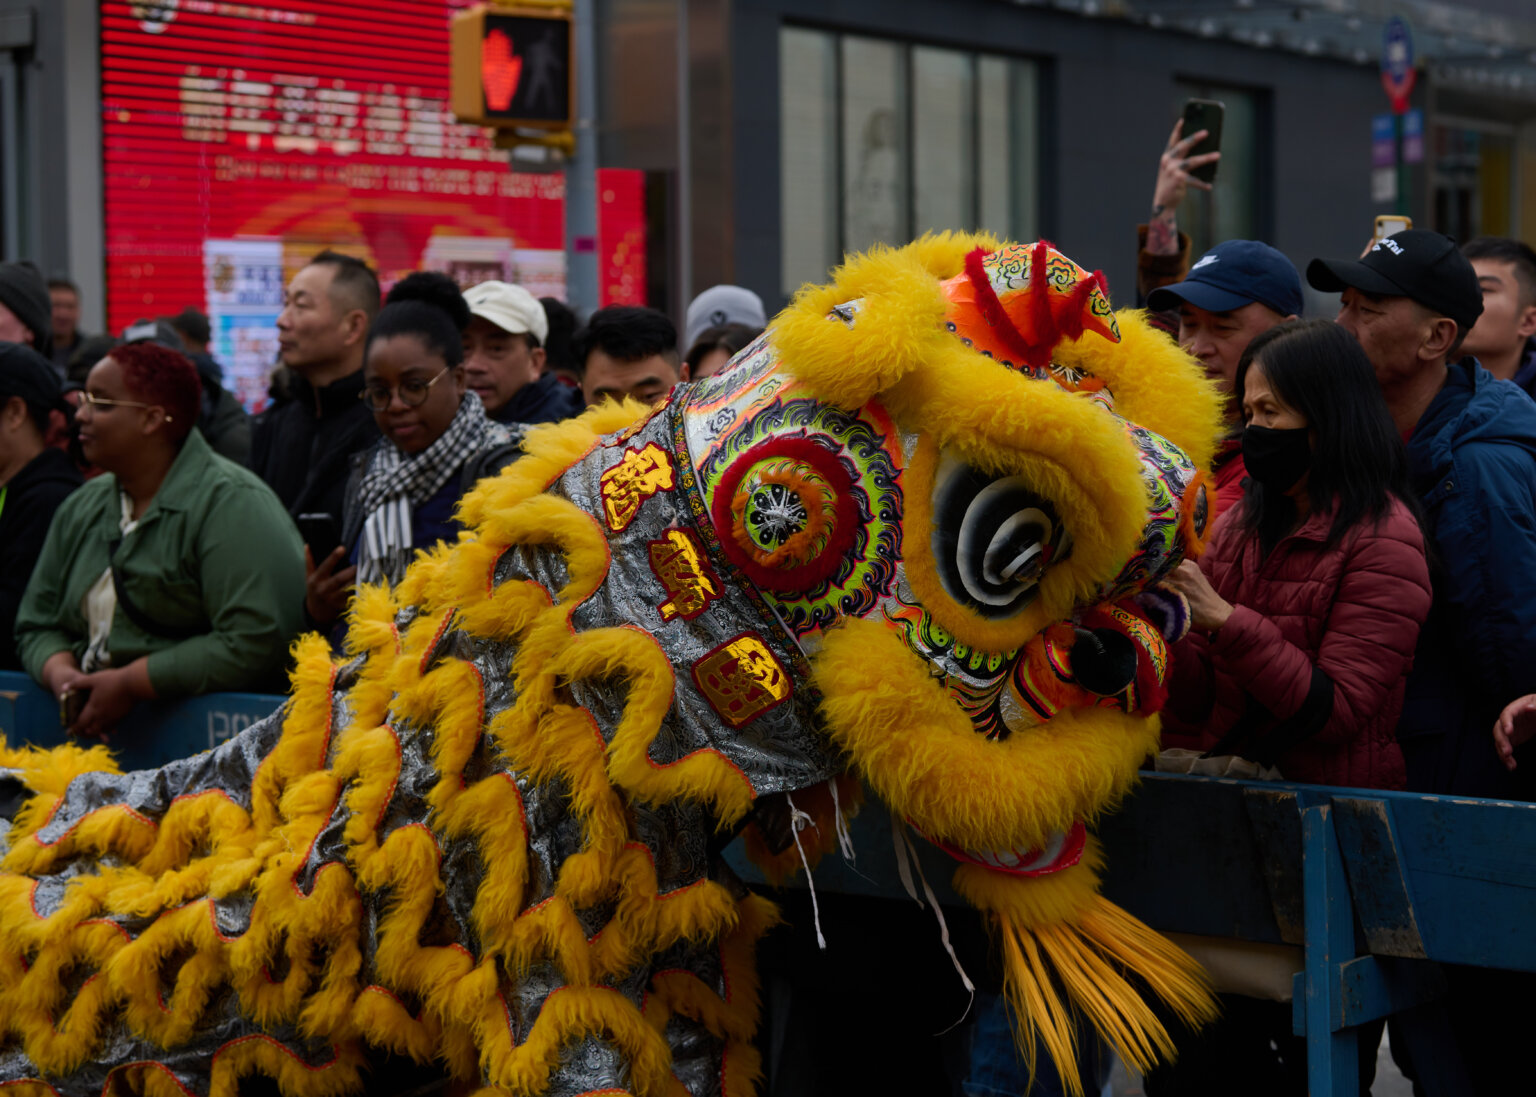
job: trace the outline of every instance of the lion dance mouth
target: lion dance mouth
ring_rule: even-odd
[[[395,589],[364,588],[350,610],[347,652],[303,638],[284,711],[214,751],[149,773],[119,774],[105,750],[0,748],[8,822],[0,871],[0,1075],[29,1094],[232,1094],[243,1074],[267,1073],[289,1097],[340,1097],[380,1050],[431,1062],[489,1095],[618,1090],[649,1095],[751,1094],[757,1077],[755,942],[777,916],[710,852],[714,833],[742,827],[771,872],[784,869],[751,820],[765,796],[795,791],[817,823],[803,835],[818,850],[834,845],[830,790],[862,784],[958,862],[954,888],[995,922],[1023,1048],[1071,1063],[1073,1015],[1094,1024],[1132,1065],[1146,1069],[1172,1042],[1132,984],[1147,985],[1190,1022],[1213,1011],[1198,967],[1096,892],[1100,854],[1086,826],[1128,789],[1156,737],[1168,648],[1188,612],[1157,580],[1200,547],[1219,404],[1201,370],[1134,313],[1112,313],[1101,282],[1050,247],[947,234],[851,260],[827,286],[809,287],[723,374],[680,388],[659,408],[609,404],[528,434],[525,456],[463,501],[461,541],[422,555]]]

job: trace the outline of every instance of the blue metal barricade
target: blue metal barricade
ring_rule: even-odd
[[[1358,1093],[1356,1026],[1431,1003],[1444,991],[1440,962],[1536,972],[1536,936],[1529,931],[1536,909],[1536,804],[1147,773],[1137,791],[1097,828],[1107,854],[1103,893],[1159,931],[1300,947],[1305,960],[1293,979],[1294,1030],[1308,1041],[1309,1092],[1317,1097]],[[852,823],[857,867],[829,855],[815,871],[816,889],[910,901],[898,882],[887,814],[872,803]],[[959,904],[947,885],[954,862],[921,842],[923,871],[942,903]],[[736,844],[726,854],[748,882],[765,882]],[[1422,1040],[1445,1039],[1444,1032],[1426,1031]]]
[[[166,762],[208,750],[279,709],[287,698],[276,695],[230,692],[218,692],[175,701],[156,702],[137,706],[114,734],[109,744],[124,771],[159,767]],[[0,730],[10,745],[32,744],[46,748],[70,741],[60,723],[58,702],[24,673],[0,671]]]

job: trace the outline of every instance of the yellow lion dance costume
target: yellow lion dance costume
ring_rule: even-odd
[[[801,841],[829,847],[831,791],[859,780],[916,830],[959,860],[954,888],[994,921],[1023,1043],[1070,1063],[1074,1010],[1140,1068],[1172,1046],[1125,976],[1133,976],[1191,1022],[1212,1007],[1194,962],[1096,894],[1097,851],[1083,826],[1125,792],[1155,741],[1168,643],[1188,611],[1156,581],[1200,545],[1208,513],[1203,477],[1218,429],[1218,399],[1198,368],[1135,313],[1112,314],[1101,282],[1049,247],[946,234],[851,260],[828,286],[810,287],[722,375],[679,388],[660,408],[610,404],[528,435],[525,456],[464,500],[460,542],[420,557],[396,589],[365,588],[354,601],[345,659],[314,635],[298,642],[291,698],[282,712],[214,751],[150,772],[120,775],[105,750],[0,748],[0,811],[8,820],[0,879],[0,1076],[19,1094],[232,1094],[240,1076],[266,1073],[291,1097],[354,1093],[371,1051],[440,1064],[479,1093],[751,1094],[758,1074],[755,943],[777,916],[714,856],[709,843],[746,824],[749,846],[779,871],[795,853],[753,824],[759,801],[797,790],[816,821]]]

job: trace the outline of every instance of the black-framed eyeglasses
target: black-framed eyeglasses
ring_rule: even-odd
[[[386,410],[397,392],[402,402],[408,407],[418,407],[426,401],[431,387],[440,379],[451,370],[451,365],[446,367],[428,381],[413,378],[403,381],[396,387],[381,385],[368,385],[360,392],[360,397],[372,411],[382,412]]]

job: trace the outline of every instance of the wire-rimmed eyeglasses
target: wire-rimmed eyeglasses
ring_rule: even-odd
[[[162,405],[134,401],[118,400],[107,398],[86,391],[81,393],[82,403],[94,409],[108,409],[118,407],[159,408],[163,409]],[[165,414],[165,422],[171,422],[173,417],[169,414]]]

